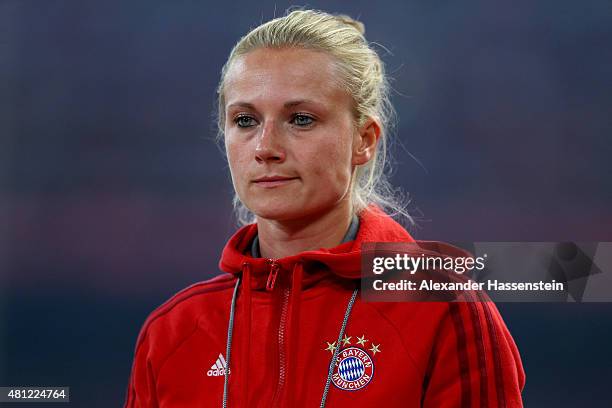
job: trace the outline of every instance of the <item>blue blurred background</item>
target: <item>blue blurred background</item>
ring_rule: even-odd
[[[219,254],[228,236],[235,230],[230,211],[232,190],[226,163],[213,141],[215,86],[231,47],[248,29],[284,12],[290,2],[107,1],[2,1],[0,10],[0,385],[70,385],[73,407],[114,407],[122,405],[137,334],[148,313],[181,288],[216,274]],[[411,230],[415,238],[462,241],[612,241],[611,133],[612,129],[612,5],[607,1],[398,1],[309,2],[310,7],[346,13],[365,22],[368,39],[377,43],[391,75],[398,117],[395,183],[411,194],[413,212],[420,215],[419,227]],[[612,304],[499,304],[521,352],[527,374],[524,398],[527,407],[612,407],[609,383],[612,376]]]

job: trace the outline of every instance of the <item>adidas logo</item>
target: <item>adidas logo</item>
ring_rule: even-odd
[[[207,376],[224,376],[226,371],[227,365],[226,361],[222,354],[220,353],[216,361],[207,372]],[[229,369],[228,371],[228,375],[230,373]]]

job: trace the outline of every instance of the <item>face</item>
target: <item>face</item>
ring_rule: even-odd
[[[355,128],[351,96],[339,86],[339,78],[332,57],[322,52],[298,49],[257,49],[235,60],[229,68],[225,83],[225,144],[234,187],[241,200],[257,217],[282,221],[298,219],[328,211],[336,206],[348,204],[350,197],[350,186],[352,171],[355,165],[365,163],[372,153],[364,155],[359,131]]]

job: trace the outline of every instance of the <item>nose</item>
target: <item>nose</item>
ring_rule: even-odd
[[[260,163],[273,162],[283,162],[286,156],[285,151],[282,145],[282,136],[276,127],[275,123],[272,121],[268,121],[261,128],[261,132],[258,136],[257,144],[255,150],[255,160]]]

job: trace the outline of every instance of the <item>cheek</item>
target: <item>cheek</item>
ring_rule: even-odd
[[[231,174],[233,180],[239,180],[241,171],[245,168],[244,163],[243,165],[245,148],[230,138],[226,138],[225,145],[226,153]]]
[[[310,162],[314,164],[311,173],[313,179],[319,182],[332,183],[334,184],[327,187],[337,189],[344,189],[346,184],[350,183],[351,169],[351,149],[350,145],[340,145],[337,143],[325,143],[320,145],[318,149],[309,152]]]

